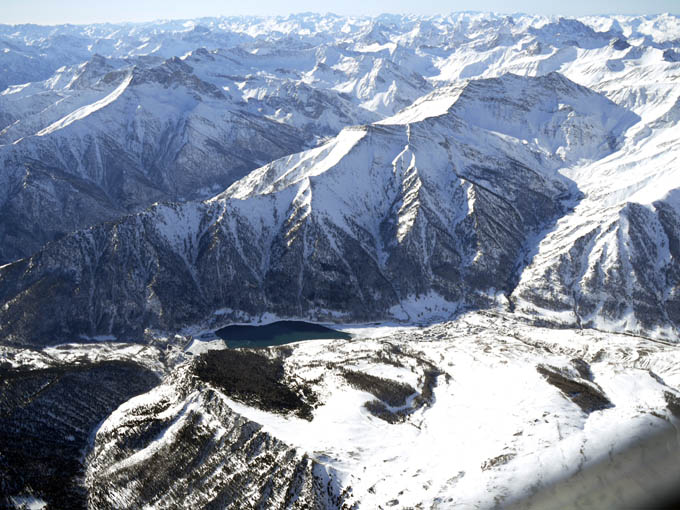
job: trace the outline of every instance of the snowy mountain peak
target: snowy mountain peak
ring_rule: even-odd
[[[303,153],[293,155],[273,162],[253,172],[243,179],[235,183],[222,194],[212,200],[232,198],[243,199],[256,194],[267,194],[282,190],[303,180],[320,175],[337,165],[364,137],[368,132],[371,126],[347,127],[334,139],[319,147]]]
[[[115,90],[100,100],[80,108],[36,133],[36,136],[43,136],[48,135],[56,131],[67,127],[75,122],[79,121],[116,101],[122,95],[133,80],[133,74],[131,71]]]
[[[679,64],[663,59],[673,43],[661,41],[646,21],[630,18],[569,19],[461,13],[446,17],[389,16],[351,19],[311,15],[243,20],[238,18],[128,27],[115,33],[101,26],[91,52],[72,66],[62,66],[51,83],[11,87],[0,99],[7,106],[2,134],[9,178],[4,189],[23,190],[7,200],[19,211],[43,190],[43,173],[25,170],[29,157],[73,177],[91,205],[99,195],[130,213],[163,198],[206,197],[227,189],[204,205],[182,205],[201,230],[167,236],[158,207],[125,226],[131,238],[151,237],[149,250],[173,252],[187,265],[186,293],[194,298],[184,318],[174,323],[172,299],[160,286],[134,306],[152,310],[149,321],[168,326],[203,319],[214,308],[252,314],[271,305],[279,314],[298,316],[319,308],[332,317],[366,313],[367,317],[409,317],[411,301],[435,294],[452,306],[482,307],[511,297],[528,264],[555,272],[552,259],[541,262],[530,255],[553,246],[549,230],[570,224],[575,209],[585,218],[600,206],[612,207],[608,225],[622,225],[647,217],[640,225],[672,232],[670,214],[660,204],[656,220],[625,204],[633,200],[649,209],[665,197],[649,190],[664,188],[673,176],[650,159],[638,176],[627,170],[641,163],[642,154],[659,154],[672,140],[677,94],[670,79]],[[74,76],[106,64],[93,53],[105,56],[110,69],[90,87],[74,90],[62,87]],[[242,269],[226,276],[202,257],[216,257]],[[525,301],[548,300],[534,286]],[[20,224],[34,224],[33,216],[16,213]],[[252,289],[236,300],[229,287]],[[342,292],[330,291],[337,279],[347,283]],[[110,320],[88,318],[87,324],[110,324]],[[107,239],[111,232],[101,226],[99,235]],[[119,215],[106,208],[105,220]],[[602,182],[617,184],[605,192]],[[657,321],[673,320],[668,312]],[[648,295],[664,296],[660,288]],[[372,262],[359,268],[357,260]]]
[[[100,55],[95,53],[89,61],[79,67],[78,73],[71,82],[68,88],[75,90],[81,90],[93,87],[100,78],[109,72],[114,71],[115,67],[109,63],[108,59]]]
[[[449,114],[469,124],[531,144],[536,150],[564,162],[574,162],[580,159],[598,159],[613,151],[625,131],[640,119],[636,115],[610,101],[605,97],[575,83],[558,73],[554,72],[536,77],[526,77],[508,73],[496,78],[469,80],[463,85],[444,88],[427,95],[396,115],[379,123],[386,124],[397,124],[419,122],[429,118]]]

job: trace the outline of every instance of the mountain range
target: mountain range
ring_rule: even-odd
[[[680,19],[675,15],[563,17],[465,13],[442,16],[346,17],[308,13],[275,18],[222,18],[81,26],[0,25],[0,385],[0,477],[0,504],[111,508],[361,508],[459,505],[486,508],[535,496],[558,477],[582,476],[586,465],[615,461],[631,436],[621,428],[663,430],[680,417],[680,382],[675,360],[680,327]],[[257,351],[226,350],[214,331],[233,323],[259,324],[281,319],[321,322],[351,332],[353,340],[308,342]],[[468,450],[443,428],[460,408],[471,413],[455,427],[461,437],[481,439],[470,424],[503,408],[513,423],[478,451]],[[420,452],[432,438],[448,438],[447,455],[463,449],[454,470],[396,448],[402,440]],[[547,465],[555,455],[565,467],[537,476],[532,459]],[[40,481],[46,467],[63,475],[56,484]],[[644,442],[642,458],[657,446]],[[46,427],[53,431],[48,442],[39,433]],[[538,477],[533,490],[522,481]],[[534,387],[537,401],[523,397]],[[76,403],[79,385],[88,386]]]

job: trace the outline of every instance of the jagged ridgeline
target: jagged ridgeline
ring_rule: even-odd
[[[510,74],[437,91],[392,118],[371,125],[348,128],[320,147],[272,162],[248,175],[211,200],[180,205],[155,205],[146,212],[73,234],[47,246],[34,256],[1,268],[2,338],[12,343],[41,344],[77,337],[110,334],[122,339],[142,340],[145,328],[172,330],[191,324],[271,313],[282,316],[356,320],[408,318],[406,303],[431,300],[452,303],[454,308],[482,307],[501,299],[509,299],[538,244],[584,197],[576,183],[557,170],[585,159],[602,159],[617,150],[623,132],[639,121],[639,117],[598,94],[554,73],[541,77],[521,77]],[[649,327],[674,327],[675,314],[642,317]],[[521,296],[541,306],[548,302],[544,295],[527,289]],[[628,310],[603,310],[605,318],[617,319]],[[606,291],[614,295],[620,290],[614,285]]]
[[[103,334],[140,341],[146,328],[173,329],[197,323],[220,325],[270,312],[286,317],[346,320],[417,319],[500,303],[532,319],[676,339],[679,312],[678,225],[673,128],[678,120],[678,99],[672,78],[680,67],[674,17],[555,19],[463,13],[430,18],[391,16],[352,19],[306,14],[279,20],[229,18],[147,25],[0,29],[6,66],[0,103],[0,265],[1,330],[0,337],[16,344],[41,344]],[[152,205],[169,199],[183,205]]]
[[[189,64],[177,58],[148,67],[138,62],[130,68],[115,69],[100,56],[81,66],[64,89],[44,91],[38,84],[24,102],[17,99],[8,108],[26,107],[26,102],[34,102],[37,94],[43,102],[56,101],[40,112],[18,111],[19,119],[2,131],[0,150],[3,213],[0,219],[0,262],[6,262],[35,253],[45,243],[87,226],[118,219],[125,214],[142,210],[156,201],[180,201],[211,196],[266,162],[307,147],[311,138],[296,127],[276,122],[261,115],[250,114],[220,88],[199,78]]]

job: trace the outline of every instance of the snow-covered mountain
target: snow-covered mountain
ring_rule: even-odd
[[[677,125],[660,122],[653,136],[643,127],[631,133],[620,151],[592,165],[576,165],[563,173],[578,183],[585,196],[572,213],[560,219],[555,227],[539,245],[531,264],[523,274],[515,294],[522,308],[528,311],[544,310],[557,320],[589,327],[665,336],[672,339],[678,339],[680,302],[680,199],[680,171],[676,157],[680,144]]]
[[[651,121],[673,105],[680,95],[672,81],[678,70],[680,30],[676,16],[640,17],[590,17],[577,20],[520,15],[514,17],[469,13],[425,18],[389,15],[372,18],[347,18],[306,14],[277,18],[222,18],[135,24],[45,27],[31,26],[0,26],[0,64],[7,89],[0,93],[0,144],[18,146],[1,148],[3,165],[0,206],[6,212],[0,230],[0,263],[32,254],[46,242],[73,231],[143,209],[155,202],[207,197],[263,163],[314,145],[347,126],[371,123],[396,113],[438,86],[458,85],[460,80],[498,76],[508,72],[533,76],[558,71],[576,82],[606,94],[612,100]],[[121,89],[128,73],[137,72],[135,80]],[[187,95],[201,98],[199,109]],[[262,129],[272,134],[263,138]]]
[[[309,341],[279,348],[244,351],[210,350],[201,355],[196,339],[186,351],[195,350],[198,357],[173,368],[151,392],[137,387],[148,372],[162,370],[163,349],[122,344],[66,345],[34,352],[5,348],[3,353],[15,367],[31,368],[30,378],[13,368],[3,372],[3,411],[30,399],[22,429],[46,422],[54,432],[46,446],[33,439],[9,465],[31,483],[33,495],[49,505],[66,501],[75,507],[86,500],[92,508],[210,508],[377,508],[442,507],[492,508],[500,502],[507,508],[543,509],[548,502],[568,506],[575,500],[588,507],[654,507],[655,498],[674,485],[679,473],[676,457],[667,453],[678,450],[677,426],[680,409],[678,347],[624,335],[533,327],[504,315],[471,313],[452,321],[430,326],[348,328],[353,340]],[[142,393],[119,406],[98,426],[81,469],[85,491],[69,490],[67,472],[60,471],[58,490],[46,491],[30,461],[50,448],[72,462],[79,458],[72,451],[84,444],[81,403],[98,391],[94,415],[125,389]],[[61,396],[59,425],[29,411],[44,408]],[[59,466],[59,457],[53,455],[39,465]],[[41,381],[55,381],[31,399]],[[0,419],[4,434],[13,421]],[[89,382],[74,399],[74,387]],[[245,382],[233,385],[234,374]]]
[[[16,108],[22,108],[35,97],[49,96],[46,108],[35,112],[29,110],[2,131],[6,145],[0,146],[2,166],[0,201],[4,209],[0,229],[3,242],[2,259],[11,260],[33,253],[46,242],[78,229],[142,209],[159,200],[181,200],[209,196],[268,160],[302,149],[307,142],[299,129],[244,111],[215,86],[199,79],[183,61],[175,58],[147,68],[135,66],[111,71],[102,59],[95,58],[80,69],[63,89],[42,87],[28,93],[26,89],[7,94],[7,103]],[[92,83],[83,82],[86,74]]]
[[[603,97],[554,73],[537,79],[508,75],[438,91],[391,118],[367,126],[347,128],[331,141],[314,149],[280,159],[255,171],[207,202],[157,206],[140,215],[71,235],[50,245],[34,257],[6,266],[2,271],[4,338],[38,342],[81,335],[113,334],[125,338],[139,337],[145,328],[174,329],[205,321],[219,311],[221,321],[264,314],[357,320],[411,318],[406,303],[441,301],[450,310],[487,304],[511,293],[537,240],[580,199],[581,191],[557,170],[568,163],[599,160],[616,150],[624,131],[640,118]],[[46,321],[26,321],[25,308],[38,306],[46,312]]]
[[[457,13],[430,17],[384,15],[373,18],[310,14],[273,18],[227,18],[81,26],[0,26],[0,490],[0,506],[46,508],[542,508],[547,505],[648,503],[680,479],[675,456],[665,463],[661,452],[678,451],[680,298],[680,18],[675,15],[562,17]],[[228,350],[214,330],[229,323],[267,323],[280,317],[333,323],[353,335],[351,341],[314,341],[258,351]]]

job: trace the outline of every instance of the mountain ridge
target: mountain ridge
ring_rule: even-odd
[[[316,309],[316,319],[381,320],[398,317],[400,303],[421,296],[435,295],[455,308],[495,306],[499,294],[511,295],[537,236],[573,208],[581,192],[556,170],[589,152],[596,161],[602,158],[602,147],[614,154],[611,126],[634,126],[639,118],[603,97],[556,76],[529,78],[510,75],[471,83],[474,94],[459,93],[447,113],[408,123],[381,123],[343,130],[339,136],[321,147],[272,162],[230,186],[225,192],[203,203],[152,207],[148,212],[108,227],[96,227],[50,246],[29,262],[35,269],[15,279],[13,266],[3,269],[3,282],[15,281],[21,291],[5,291],[3,301],[10,303],[4,313],[9,336],[32,329],[20,320],[23,306],[37,306],[40,273],[51,276],[72,297],[58,300],[60,308],[74,298],[74,303],[49,314],[62,322],[51,331],[55,335],[131,334],[140,339],[145,328],[173,329],[208,320],[216,310],[233,310],[220,316],[220,320],[269,312],[286,317],[302,317]],[[499,131],[475,126],[476,101],[487,102],[477,87],[488,87],[496,93],[504,81],[516,87],[518,81],[526,87],[523,105],[501,100],[495,105],[507,109]],[[83,283],[108,304],[92,315],[93,302],[81,306],[77,290]],[[523,115],[540,110],[542,122],[518,138],[504,133],[523,125]],[[113,287],[119,297],[101,295],[101,287],[118,280],[115,267],[139,275]],[[551,120],[562,116],[563,109],[552,109],[559,101],[571,101],[568,123]],[[604,124],[593,123],[592,106],[596,104]],[[87,246],[87,254],[73,259],[72,250],[78,251]],[[112,243],[114,239],[124,239],[122,252]],[[481,140],[485,144],[483,154],[476,147]],[[90,310],[88,319],[76,310]],[[541,140],[535,136],[542,132],[550,135]],[[95,278],[98,267],[106,272]]]

